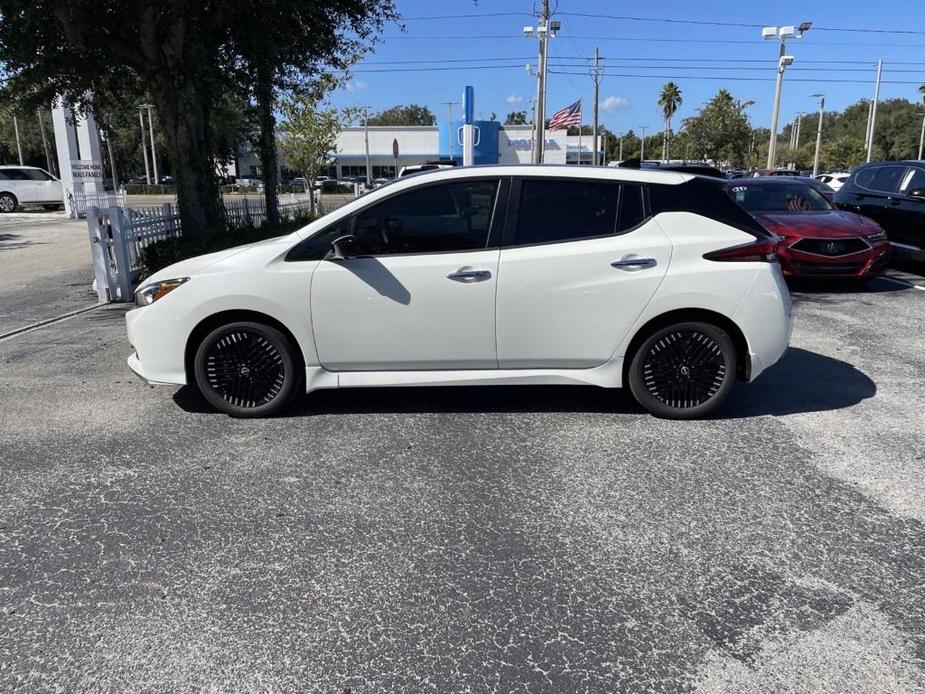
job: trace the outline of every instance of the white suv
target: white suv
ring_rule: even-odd
[[[131,369],[150,384],[195,384],[212,405],[234,416],[262,416],[278,411],[300,393],[323,388],[489,384],[587,384],[611,388],[627,385],[641,406],[662,417],[693,418],[709,414],[726,399],[736,379],[752,380],[781,357],[789,342],[792,305],[775,256],[776,240],[726,194],[724,181],[671,172],[564,166],[492,166],[448,169],[399,180],[350,203],[290,235],[183,261],[152,275],[136,292],[137,308],[127,314]]]
[[[50,208],[63,205],[63,195],[61,182],[45,170],[36,167],[4,165],[0,167],[0,212],[7,213],[15,211],[17,207],[23,204],[40,204]]]

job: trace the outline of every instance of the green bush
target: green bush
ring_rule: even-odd
[[[124,187],[127,195],[172,195],[176,194],[176,187],[173,185],[162,185],[126,184]]]
[[[288,234],[313,221],[315,217],[308,214],[284,221],[281,225],[271,225],[232,227],[220,232],[170,238],[157,241],[145,247],[139,254],[140,276],[141,280],[168,266],[185,259]]]

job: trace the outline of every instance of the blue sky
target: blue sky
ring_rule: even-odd
[[[604,0],[550,0],[562,25],[559,37],[551,40],[547,115],[583,96],[589,124],[592,86],[587,59],[598,45],[605,67],[601,90],[601,121],[617,133],[647,125],[652,132],[661,126],[656,101],[660,86],[671,78],[681,86],[684,101],[678,116],[690,116],[722,86],[739,99],[757,102],[748,112],[755,126],[769,125],[778,45],[761,39],[761,28],[607,18],[601,15],[741,24],[782,25],[811,21],[815,24],[802,40],[788,41],[787,52],[797,59],[786,74],[781,109],[781,123],[787,123],[798,112],[818,108],[810,93],[825,92],[827,109],[840,109],[860,98],[873,97],[876,60],[885,60],[881,98],[902,97],[917,99],[917,85],[925,80],[925,2],[900,0],[879,5],[868,0],[776,0],[731,2],[715,0],[657,0],[647,3]],[[397,0],[406,31],[393,24],[387,26],[374,52],[355,68],[350,83],[331,97],[335,106],[367,104],[375,111],[396,104],[419,103],[429,106],[441,121],[447,117],[446,101],[459,102],[466,83],[475,87],[477,117],[487,118],[494,111],[501,120],[510,110],[529,110],[536,83],[523,66],[536,60],[537,40],[521,37],[522,27],[531,23],[532,0],[411,0]],[[476,15],[449,19],[432,18],[447,15]],[[874,7],[889,7],[889,11],[874,11]],[[835,29],[866,29],[861,32]]]

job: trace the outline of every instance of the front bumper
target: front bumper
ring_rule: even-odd
[[[158,306],[153,305],[131,310],[126,314],[127,339],[135,352],[128,358],[128,364],[132,371],[144,381],[152,385],[186,385],[186,378],[184,358],[185,352],[185,344],[184,333],[177,331],[173,324],[165,320]]]
[[[831,257],[813,253],[802,252],[789,245],[781,245],[778,251],[778,256],[784,275],[790,277],[812,277],[857,278],[879,275],[886,270],[889,257],[889,244],[885,242],[874,242],[868,249],[855,253]]]
[[[178,385],[173,383],[151,379],[145,374],[143,366],[136,352],[134,352],[127,358],[127,364],[136,376],[146,384],[150,386],[167,386]]]

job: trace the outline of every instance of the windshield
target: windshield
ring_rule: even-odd
[[[817,191],[808,185],[796,182],[782,182],[778,183],[748,186],[744,185],[734,185],[729,187],[730,194],[739,205],[750,212],[795,212],[829,210],[833,209],[827,200]]]

